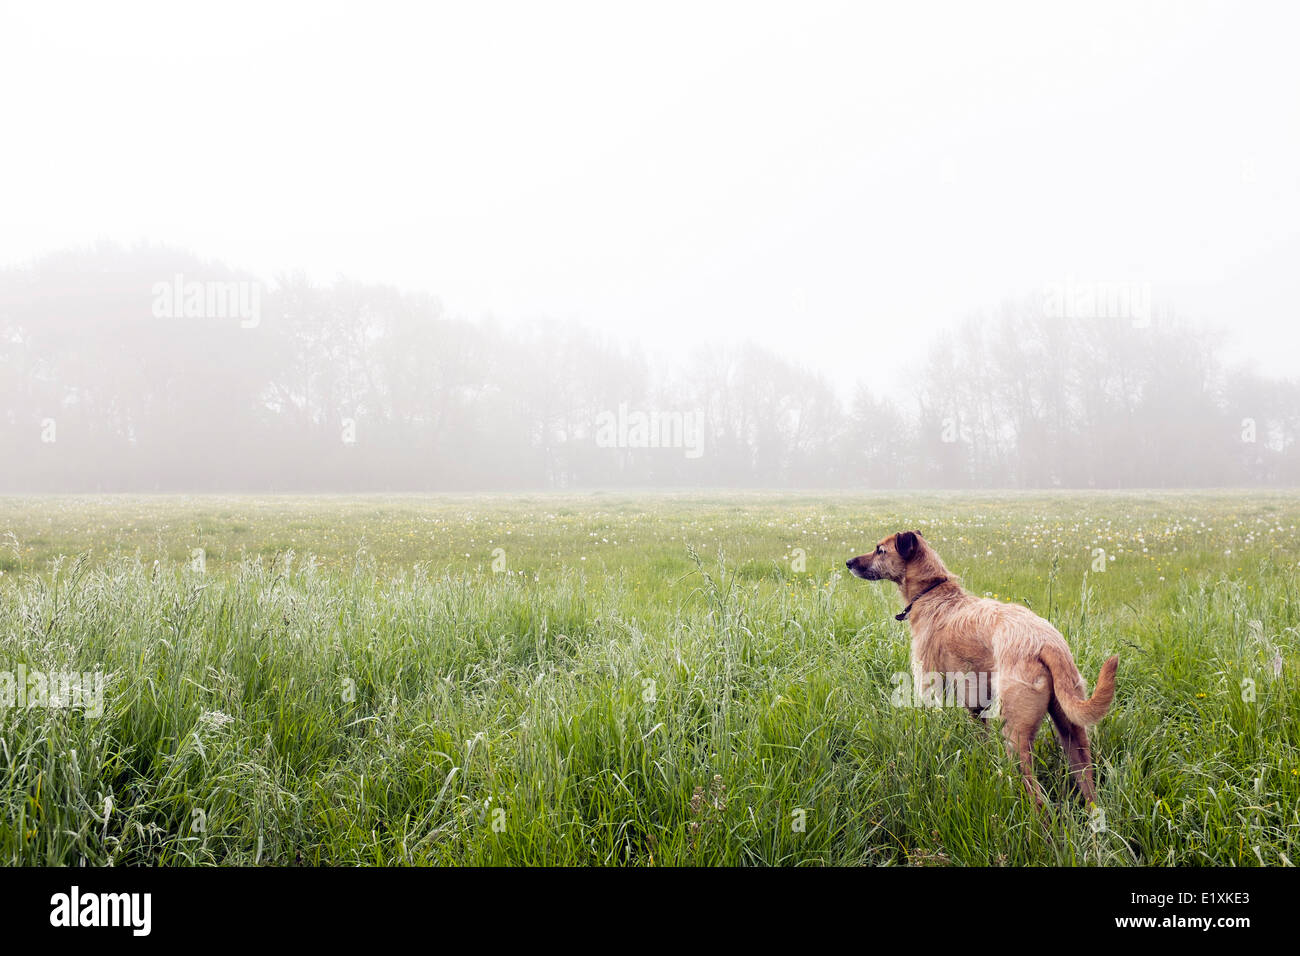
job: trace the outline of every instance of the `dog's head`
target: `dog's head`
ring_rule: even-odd
[[[901,584],[909,565],[923,550],[926,544],[917,531],[906,531],[891,535],[881,540],[872,553],[857,556],[847,561],[846,565],[852,574],[866,580],[886,580]]]

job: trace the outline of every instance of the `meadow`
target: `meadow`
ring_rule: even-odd
[[[43,706],[0,705],[0,861],[7,865],[425,865],[1283,865],[1300,859],[1299,493],[624,494],[402,497],[117,496],[0,498],[0,673],[98,673],[103,679],[102,714],[51,699]],[[1115,706],[1093,733],[1100,806],[1088,809],[1073,797],[1058,746],[1045,725],[1035,753],[1050,805],[1039,815],[999,743],[958,710],[893,706],[894,675],[908,670],[908,637],[895,587],[849,578],[842,563],[897,529],[919,529],[971,591],[1030,606],[1062,630],[1090,684],[1107,655],[1121,655]]]

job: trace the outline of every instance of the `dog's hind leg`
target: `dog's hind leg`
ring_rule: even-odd
[[[1038,807],[1043,805],[1042,795],[1033,772],[1033,744],[1046,712],[1051,697],[1050,680],[1044,667],[1040,673],[1017,673],[1009,679],[1000,681],[1001,713],[1003,721],[1002,733],[1010,756],[1019,761],[1024,784]]]
[[[1058,738],[1068,761],[1071,776],[1087,804],[1097,803],[1093,777],[1093,770],[1086,728],[1070,721],[1057,701],[1053,698],[1049,706],[1049,712]]]
[[[1013,760],[1018,760],[1022,775],[1024,786],[1039,808],[1043,807],[1043,800],[1033,770],[1033,745],[1036,734],[1012,729],[1009,724],[1004,724],[1003,733],[1008,754]]]

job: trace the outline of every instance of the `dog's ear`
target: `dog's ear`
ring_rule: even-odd
[[[910,531],[896,533],[896,547],[901,558],[906,562],[912,560],[919,550],[918,536],[916,532]]]

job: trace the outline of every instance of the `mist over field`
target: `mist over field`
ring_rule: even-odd
[[[987,487],[1082,488],[1290,485],[1300,479],[1300,384],[1223,362],[1214,336],[1190,322],[1154,314],[1138,289],[1063,286],[936,335],[921,358],[895,370],[902,388],[865,376],[845,396],[820,372],[751,342],[703,341],[686,359],[663,363],[639,343],[623,343],[577,323],[533,322],[508,326],[449,317],[435,299],[386,286],[288,277],[272,288],[166,247],[103,247],[51,256],[0,277],[0,400],[5,408],[0,491],[363,491],[526,490],[669,486],[827,488]]]
[[[833,2],[798,7],[705,5],[619,14],[598,4],[433,6],[414,11],[327,5],[256,7],[185,33],[183,63],[162,7],[139,5],[121,16],[88,5],[70,19],[37,7],[7,12],[0,36],[0,80],[36,91],[8,120],[10,141],[41,147],[7,151],[0,181],[0,492],[574,490],[608,488],[1084,488],[1293,486],[1300,478],[1299,296],[1300,121],[1288,98],[1300,76],[1287,42],[1296,14],[1290,7],[1155,3],[1090,5],[1085,15],[1024,4],[907,10]]]

